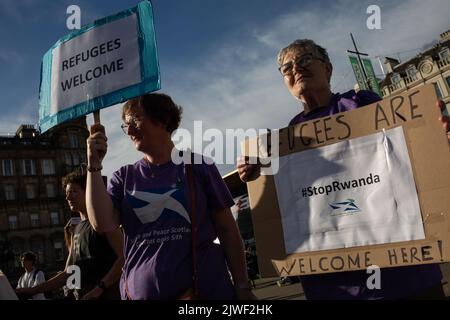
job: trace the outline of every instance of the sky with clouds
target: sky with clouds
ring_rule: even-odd
[[[349,33],[353,33],[360,50],[371,54],[376,74],[382,74],[376,57],[389,56],[405,60],[439,38],[439,34],[450,29],[450,7],[447,0],[360,1],[340,0],[279,0],[275,1],[265,0],[152,0],[161,75],[162,92],[169,93],[184,109],[182,127],[192,131],[194,120],[203,120],[203,130],[214,128],[221,130],[237,128],[283,128],[302,107],[288,92],[277,69],[276,56],[280,48],[299,38],[310,38],[327,49],[334,67],[331,86],[334,92],[343,92],[353,88],[355,82],[347,56],[346,49],[353,49]],[[41,60],[45,52],[60,38],[70,32],[66,26],[66,8],[73,3],[80,7],[82,25],[137,5],[138,1],[119,0],[0,0],[0,79],[1,101],[0,134],[14,132],[21,123],[38,124],[38,91]],[[138,160],[141,156],[120,129],[120,105],[102,110],[102,121],[106,126],[110,149],[104,163],[104,174],[109,176],[122,165]],[[381,30],[369,30],[366,25],[368,5],[378,5],[381,10]],[[233,165],[218,165],[223,174],[233,169]],[[88,116],[88,124],[93,122]]]

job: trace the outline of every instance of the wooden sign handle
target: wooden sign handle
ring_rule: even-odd
[[[100,110],[98,110],[93,113],[94,119],[94,123],[96,124],[100,124]]]

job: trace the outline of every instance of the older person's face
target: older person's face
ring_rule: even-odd
[[[281,70],[287,67],[290,72],[288,72],[283,76],[285,85],[293,96],[301,99],[301,97],[310,94],[318,93],[325,89],[329,89],[329,80],[331,77],[332,69],[331,64],[324,62],[314,55],[313,56],[312,51],[305,48],[301,48],[287,53],[284,58],[282,63]],[[301,67],[302,62],[306,64]],[[291,70],[288,66],[292,66]]]
[[[139,106],[135,106],[137,107],[130,108],[125,115],[124,120],[125,125],[127,125],[126,132],[134,144],[137,150],[143,152],[147,152],[153,145],[157,145],[161,140],[169,137],[170,140],[170,135],[163,124],[153,121],[148,117],[145,114],[143,107]]]

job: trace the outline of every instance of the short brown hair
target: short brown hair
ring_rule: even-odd
[[[68,184],[76,184],[80,186],[83,190],[86,190],[87,177],[86,173],[81,173],[77,171],[74,171],[64,176],[62,181],[63,189],[65,190]]]
[[[154,121],[163,124],[170,134],[178,128],[181,121],[182,107],[174,103],[171,97],[162,93],[150,93],[129,100],[124,104],[122,112],[122,119],[124,120],[127,112],[132,108],[139,106],[143,107],[145,115]]]
[[[36,254],[35,253],[31,251],[28,251],[24,253],[20,256],[25,260],[28,260],[33,262],[34,263],[36,262],[37,258]]]

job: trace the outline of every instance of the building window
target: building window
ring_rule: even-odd
[[[50,198],[52,198],[56,196],[56,192],[55,185],[54,183],[47,183],[46,186],[47,197]]]
[[[43,175],[54,175],[55,173],[55,168],[54,161],[51,159],[43,159],[42,162],[42,171]]]
[[[36,174],[35,165],[34,161],[30,159],[24,159],[23,162],[23,174],[26,175],[34,175]]]
[[[76,153],[66,153],[65,156],[65,161],[66,165],[72,166],[76,166],[80,165],[80,156]]]
[[[391,80],[393,84],[396,84],[400,82],[401,78],[399,74],[395,73],[391,76]]]
[[[441,60],[445,60],[449,58],[450,56],[450,52],[449,48],[446,47],[444,48],[439,52],[439,56]]]
[[[19,238],[16,238],[11,240],[12,250],[15,255],[20,256],[24,251],[24,240]]]
[[[87,162],[86,158],[86,154],[80,154],[79,157],[80,155],[80,160],[82,164],[86,164]]]
[[[12,215],[8,217],[9,227],[10,230],[14,230],[18,229],[18,222],[17,217],[18,216]]]
[[[63,245],[62,241],[56,241],[54,242],[55,260],[58,261],[63,261],[64,259],[64,254]]]
[[[6,160],[2,160],[2,172],[3,176],[13,176],[14,174],[14,167],[13,160],[9,159],[4,159]]]
[[[44,263],[44,245],[43,241],[39,240],[33,240],[31,244],[32,251],[38,255],[38,259],[37,263]]]
[[[445,78],[447,79],[446,80],[448,88],[450,89],[450,76]]]
[[[52,212],[50,213],[51,217],[51,224],[54,225],[59,225],[59,213],[57,212]]]
[[[80,160],[78,154],[74,153],[73,155],[72,153],[72,162],[74,166],[78,166],[80,164]]]
[[[5,191],[5,199],[8,200],[15,200],[15,192],[14,185],[5,185],[4,189]]]
[[[35,186],[34,184],[27,184],[26,187],[26,195],[27,199],[34,199],[36,197]]]
[[[75,134],[69,134],[69,144],[70,148],[79,148],[79,143],[78,136]]]
[[[71,166],[73,166],[74,165],[72,160],[72,156],[71,154],[67,152],[65,155],[66,161],[66,165]]]
[[[411,80],[415,80],[417,79],[416,74],[417,70],[415,66],[414,65],[410,65],[406,70],[406,72],[409,78],[413,79]]]
[[[434,83],[433,84],[435,88],[436,94],[438,98],[439,99],[443,99],[442,93],[440,88],[439,83],[436,82]]]
[[[39,214],[35,213],[31,214],[30,215],[31,227],[39,227],[40,225]]]

